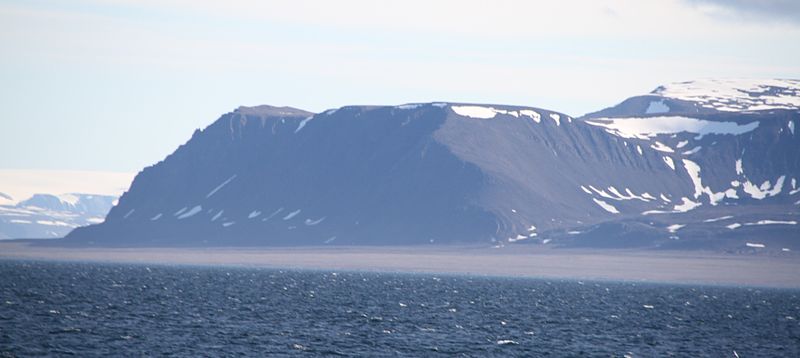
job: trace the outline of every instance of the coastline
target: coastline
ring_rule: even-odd
[[[800,288],[800,255],[777,256],[688,251],[555,249],[538,247],[508,247],[497,250],[481,247],[439,246],[397,247],[300,247],[216,248],[72,248],[35,246],[22,242],[0,242],[0,260],[22,260],[143,264],[208,265],[298,269],[393,272],[519,277],[549,279],[615,281],[783,288]]]

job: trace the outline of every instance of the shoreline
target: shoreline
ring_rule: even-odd
[[[767,287],[800,289],[800,256],[793,254],[785,256],[756,255],[690,251],[618,250],[558,249],[536,247],[513,247],[495,250],[484,247],[460,246],[376,247],[357,246],[351,247],[166,248],[74,248],[34,246],[23,242],[0,242],[0,261],[16,260],[115,263],[255,267],[282,269],[332,270],[353,271],[420,273],[552,279],[706,285]]]

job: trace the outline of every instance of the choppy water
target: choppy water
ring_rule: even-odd
[[[416,356],[452,355],[475,356],[628,356],[734,357],[734,350],[742,357],[800,357],[800,295],[799,291],[617,283],[398,274],[276,270],[221,267],[190,267],[32,262],[0,262],[0,356],[66,355],[89,356],[127,356],[174,355],[186,356],[277,355]]]

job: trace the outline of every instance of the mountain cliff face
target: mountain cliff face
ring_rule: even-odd
[[[411,104],[399,106],[350,106],[315,114],[288,107],[241,107],[200,131],[165,160],[143,170],[101,224],[75,229],[64,241],[68,244],[123,245],[392,245],[442,243],[476,243],[496,246],[526,244],[567,246],[771,249],[797,248],[800,163],[800,140],[795,134],[800,98],[797,81],[767,81],[763,83],[702,81],[661,87],[649,95],[631,98],[617,106],[577,119],[561,113],[530,107],[444,103]]]

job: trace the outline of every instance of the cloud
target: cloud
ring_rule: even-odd
[[[800,2],[796,0],[760,0],[756,1],[752,0],[684,0],[688,3],[695,6],[708,15],[733,20],[738,20],[742,19],[752,21],[767,22],[786,23],[794,25],[800,25]]]

